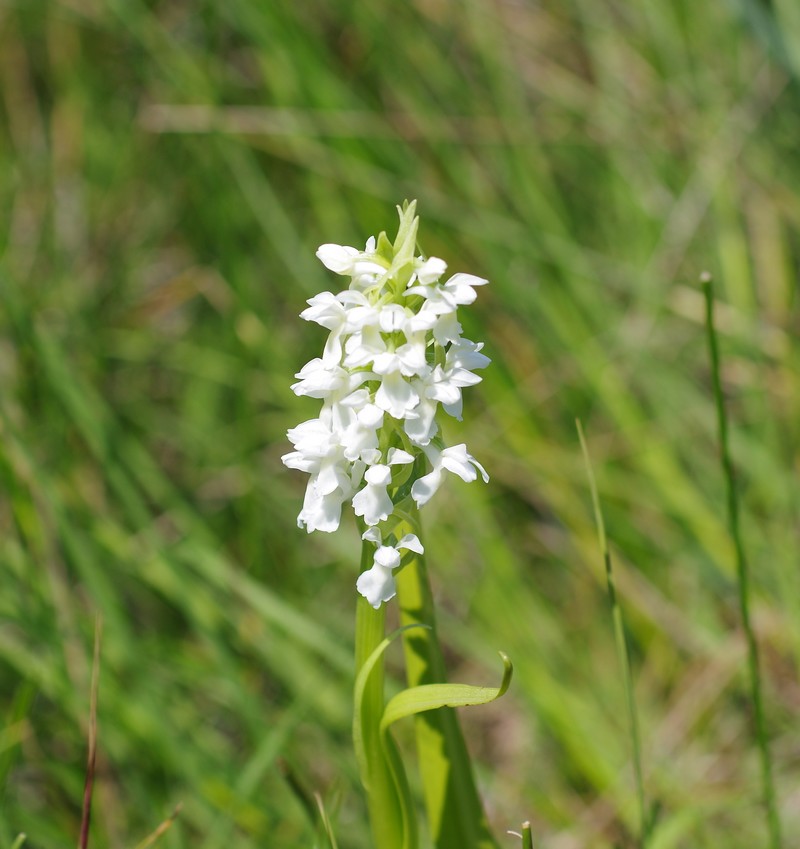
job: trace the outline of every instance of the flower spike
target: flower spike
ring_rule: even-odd
[[[457,308],[473,303],[486,279],[458,272],[442,283],[448,265],[440,258],[417,255],[416,241],[419,222],[414,201],[398,208],[400,223],[394,244],[384,234],[368,240],[363,251],[353,247],[330,244],[321,245],[316,255],[328,269],[351,280],[347,289],[339,293],[323,292],[311,298],[300,316],[329,330],[322,357],[313,359],[296,374],[293,392],[323,401],[319,416],[288,430],[295,450],[282,457],[284,464],[310,475],[298,525],[309,531],[333,532],[339,527],[343,505],[348,503],[368,527],[364,539],[377,545],[373,566],[359,577],[356,588],[376,608],[396,594],[393,572],[400,564],[402,548],[422,553],[422,544],[414,534],[386,544],[380,524],[391,524],[399,503],[409,496],[422,507],[438,489],[447,470],[467,481],[488,477],[482,465],[461,445],[446,447],[441,440],[436,416],[440,408],[460,421],[463,389],[482,380],[474,371],[490,364],[481,344],[462,338]]]

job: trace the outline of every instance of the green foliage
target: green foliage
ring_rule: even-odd
[[[686,849],[766,845],[758,760],[751,741],[733,552],[727,529],[698,273],[708,268],[717,280],[717,324],[740,505],[739,525],[750,564],[752,622],[763,660],[763,695],[784,844],[799,844],[796,680],[800,661],[800,579],[797,572],[798,312],[800,133],[795,10],[793,3],[460,2],[256,3],[246,0],[12,0],[0,5],[0,486],[0,843],[9,848],[22,831],[38,849],[76,845],[86,756],[93,622],[103,614],[96,779],[90,847],[136,847],[183,801],[181,813],[155,844],[166,849],[312,846],[316,829],[276,764],[284,756],[312,794],[319,791],[341,849],[372,847],[350,739],[357,533],[307,536],[294,528],[304,482],[280,465],[287,427],[314,414],[315,405],[288,392],[293,373],[319,350],[322,336],[296,318],[306,298],[333,285],[312,252],[323,241],[360,245],[363,234],[394,228],[396,204],[414,196],[426,223],[423,251],[491,280],[464,328],[495,361],[447,436],[464,440],[493,477],[486,488],[449,483],[428,508],[426,544],[449,680],[486,680],[500,646],[515,660],[515,686],[500,703],[461,713],[479,787],[496,834],[530,818],[537,846],[626,847],[636,838],[638,807],[625,700],[574,419],[584,421],[598,478],[630,648],[648,797],[659,808],[650,846]],[[390,657],[386,689],[399,686]]]
[[[376,848],[416,849],[418,842],[415,810],[401,758],[389,731],[391,725],[401,719],[443,709],[487,704],[504,695],[511,681],[513,667],[509,657],[500,652],[505,667],[500,687],[491,688],[449,683],[417,685],[403,689],[384,705],[382,687],[373,686],[376,680],[382,683],[383,655],[390,644],[402,634],[420,628],[430,630],[429,626],[416,623],[399,628],[379,642],[363,660],[359,660],[354,692],[354,745],[363,784],[367,792]],[[451,780],[448,774],[455,771],[457,780],[470,781],[469,775],[458,775],[465,765],[445,757],[441,763],[445,776],[427,775],[438,767],[437,752],[420,748],[420,763],[428,781],[444,785]],[[382,611],[373,611],[365,601],[359,601],[359,614],[357,622],[357,646],[364,646],[363,655],[380,629],[374,625],[383,619]],[[435,823],[459,815],[451,809],[430,812]],[[450,804],[447,795],[440,792],[438,798],[440,805]],[[444,842],[436,841],[439,846],[457,846],[445,838]],[[466,818],[474,817],[474,812],[467,811]]]
[[[392,698],[385,707],[380,723],[381,730],[385,733],[392,724],[402,718],[445,707],[453,708],[488,704],[501,696],[506,692],[511,681],[513,666],[508,656],[501,652],[504,668],[503,678],[499,687],[491,688],[460,684],[429,684],[405,689]]]
[[[362,782],[366,792],[371,828],[376,849],[415,849],[418,845],[418,832],[414,807],[402,761],[393,741],[384,731],[382,720],[384,712],[383,675],[383,654],[395,637],[400,635],[402,628],[382,639],[385,607],[375,612],[364,599],[360,598],[358,604],[356,639],[357,672],[354,691],[353,740]]]
[[[487,821],[476,785],[474,770],[461,727],[453,709],[457,703],[444,702],[435,709],[416,711],[415,731],[417,754],[429,833],[435,849],[492,849],[497,845]],[[438,632],[436,611],[424,556],[411,552],[397,575],[397,596],[401,620],[407,628],[414,623],[427,626],[422,632],[405,630],[403,636],[407,689],[387,705],[382,725],[390,722],[406,708],[425,702],[426,694],[434,699],[454,697],[456,692],[448,689],[448,673]],[[422,538],[419,513],[412,503],[405,513],[405,517],[394,529],[395,534],[413,533]],[[507,656],[503,655],[505,667],[504,681],[499,691],[484,691],[485,702],[491,701],[503,693],[510,680],[511,666]],[[468,698],[475,698],[478,691],[470,689]],[[395,516],[404,514],[396,507]]]
[[[623,614],[618,600],[611,556],[608,545],[603,514],[587,444],[580,420],[576,420],[576,427],[587,474],[598,535],[599,546],[605,569],[606,583],[613,625],[619,668],[627,703],[633,764],[639,808],[639,846],[646,849],[651,825],[651,818],[647,810],[641,753],[641,744],[638,714],[630,665],[629,651],[625,632]]]
[[[750,589],[749,568],[745,554],[739,522],[739,503],[734,470],[729,447],[727,414],[721,383],[721,365],[714,318],[714,297],[712,277],[705,271],[701,277],[706,309],[706,325],[712,373],[712,381],[718,422],[720,459],[726,487],[729,532],[735,553],[741,626],[746,636],[748,655],[748,681],[753,712],[754,737],[758,750],[761,764],[763,801],[772,849],[780,849],[782,844],[780,818],[776,805],[772,762],[764,715],[762,692],[762,678],[757,641],[750,614]]]

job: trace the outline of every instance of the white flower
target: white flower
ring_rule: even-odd
[[[387,464],[376,463],[367,470],[364,477],[367,485],[354,496],[352,502],[354,513],[358,516],[362,516],[367,524],[372,526],[386,520],[393,511],[394,505],[388,493],[388,486],[391,481],[391,465],[413,463],[414,459],[413,455],[399,449],[391,449],[388,453]]]
[[[476,343],[463,339],[458,339],[447,351],[443,378],[437,386],[438,393],[433,396],[440,400],[446,412],[460,421],[462,417],[462,402],[461,389],[481,382],[482,378],[471,371],[474,369],[486,367],[491,361],[488,357],[480,352],[483,347],[483,343]]]
[[[298,383],[292,384],[291,389],[299,396],[306,396],[323,399],[330,396],[345,397],[351,393],[367,380],[374,379],[375,375],[368,372],[351,372],[337,365],[326,365],[323,359],[315,358],[305,365],[295,376],[300,379]]]
[[[336,432],[320,418],[301,423],[287,433],[296,450],[283,456],[282,460],[287,467],[299,469],[312,475],[307,486],[303,508],[298,517],[298,526],[307,528],[308,532],[315,530],[333,532],[339,527],[342,503],[352,497],[363,475],[364,467],[348,462],[345,457]]]
[[[483,343],[475,343],[466,339],[459,339],[448,349],[446,357],[446,367],[448,371],[456,371],[472,370],[488,366],[491,362],[490,358],[481,352],[484,347]]]
[[[387,350],[387,343],[377,326],[366,326],[361,330],[355,333],[347,339],[345,346],[346,355],[343,363],[346,368],[361,368],[369,365],[381,354]]]
[[[419,396],[419,403],[405,416],[405,431],[416,445],[426,446],[438,431],[435,417],[439,402],[448,414],[461,421],[462,409],[462,388],[479,383],[483,378],[472,373],[471,369],[482,368],[489,364],[489,358],[480,353],[483,343],[474,343],[468,340],[459,339],[457,344],[451,345],[446,355],[445,367],[438,365],[423,377],[411,383],[413,389]]]
[[[432,328],[434,338],[437,344],[444,346],[449,342],[455,343],[459,340],[462,328],[456,316],[458,306],[472,303],[478,297],[474,287],[484,285],[489,281],[472,275],[460,273],[454,275],[443,285],[426,285],[412,286],[405,292],[406,296],[415,295],[422,296],[425,300],[413,322],[418,326],[426,326]]]
[[[423,449],[434,468],[431,472],[415,481],[412,487],[411,494],[418,507],[422,506],[430,500],[441,484],[444,470],[459,475],[466,483],[475,480],[479,470],[484,481],[488,483],[489,477],[482,465],[466,451],[466,444],[460,444],[443,450],[430,445]]]
[[[394,545],[383,545],[380,531],[376,528],[371,528],[363,534],[362,538],[375,544],[377,548],[374,557],[372,568],[361,574],[356,583],[358,592],[365,597],[373,608],[378,609],[382,603],[390,600],[396,593],[396,586],[393,572],[401,563],[400,549],[410,550],[419,554],[424,554],[424,549],[416,534],[406,534]]]
[[[355,487],[343,468],[336,468],[337,486],[326,493],[320,485],[319,476],[312,476],[308,483],[303,506],[297,521],[298,527],[305,527],[309,534],[316,530],[328,533],[336,531],[340,525],[342,504],[349,500]]]
[[[346,312],[345,333],[350,334],[355,333],[369,326],[377,324],[380,320],[383,310],[373,305],[365,295],[359,291],[348,289],[338,294],[337,298],[345,308]]]
[[[325,266],[330,270],[338,274],[345,275],[351,273],[353,266],[361,253],[355,248],[347,246],[342,246],[334,244],[322,244],[316,252],[316,255]]]
[[[368,463],[375,463],[380,456],[378,449],[378,431],[383,423],[384,411],[373,403],[367,403],[358,410],[352,410],[352,416],[347,423],[341,422],[339,433],[342,447],[345,458],[352,461],[359,458]],[[340,420],[344,417],[340,415]]]
[[[419,402],[419,396],[408,381],[404,377],[398,369],[386,373],[383,377],[380,388],[376,391],[375,403],[396,419],[403,419]]]
[[[294,446],[296,450],[282,458],[287,465],[294,468],[301,468],[301,466],[287,462],[287,458],[295,458],[295,454],[304,462],[317,462],[336,451],[338,446],[335,434],[331,430],[320,418],[305,421],[288,431],[287,436]]]
[[[423,285],[429,285],[435,283],[446,271],[447,265],[444,261],[436,257],[431,257],[422,261],[418,260],[419,265],[416,270],[416,279]]]
[[[409,342],[392,351],[384,351],[374,357],[373,362],[373,369],[376,374],[383,376],[398,371],[407,376],[421,375],[429,371],[425,353],[426,348],[424,336],[420,334],[414,334]]]
[[[374,464],[365,473],[366,486],[354,496],[352,502],[354,513],[358,516],[363,516],[366,523],[371,526],[387,519],[392,512],[394,506],[386,488],[391,480],[391,470],[388,465],[380,464]]]
[[[439,402],[432,397],[430,384],[441,370],[438,366],[431,374],[426,381],[419,380],[413,381],[413,386],[419,397],[419,401],[415,407],[406,414],[404,425],[405,432],[415,445],[426,446],[438,431],[438,425],[435,418]]]
[[[385,236],[369,239],[363,251],[348,246],[325,244],[316,253],[327,268],[350,279],[347,288],[338,293],[323,292],[310,299],[300,317],[325,327],[329,331],[322,355],[308,362],[297,374],[292,389],[297,395],[321,400],[320,414],[287,431],[295,449],[282,457],[284,463],[309,475],[298,526],[329,533],[339,527],[343,505],[351,501],[354,513],[371,527],[363,537],[377,546],[373,566],[358,578],[357,588],[375,608],[395,595],[394,571],[400,564],[402,548],[423,552],[417,536],[408,535],[393,545],[383,543],[379,524],[390,521],[409,494],[418,507],[424,505],[439,488],[445,472],[452,472],[467,481],[489,477],[463,444],[445,448],[441,441],[437,416],[440,404],[448,415],[461,419],[463,389],[482,380],[473,373],[489,364],[480,344],[463,339],[457,309],[476,300],[476,289],[488,281],[462,272],[440,282],[448,267],[442,259],[415,255],[418,224],[413,203],[400,211],[401,224],[394,244]],[[406,465],[404,472],[392,471],[396,465]]]
[[[487,285],[489,281],[487,279],[478,277],[467,273],[457,273],[450,278],[443,286],[443,290],[457,305],[465,305],[473,303],[477,299],[477,294],[473,287]]]
[[[351,276],[353,284],[360,288],[372,285],[387,272],[387,267],[375,253],[375,239],[370,237],[363,252],[351,247],[332,244],[323,244],[317,250],[316,255],[326,267],[338,274]]]
[[[408,319],[413,317],[414,313],[410,310],[398,304],[388,304],[381,309],[379,315],[379,320],[380,328],[383,333],[391,333],[403,330]]]
[[[405,295],[420,295],[428,301],[423,309],[433,310],[439,314],[454,312],[459,305],[467,305],[473,303],[477,297],[474,287],[488,284],[488,280],[473,275],[462,273],[458,273],[452,276],[443,286],[427,285],[413,286],[407,289]]]
[[[440,402],[447,406],[458,405],[461,399],[460,388],[452,383],[448,375],[438,364],[431,372],[422,379],[413,382],[413,386],[421,398],[419,402],[406,416],[405,427],[406,433],[417,445],[426,446],[439,430],[435,417]]]
[[[326,342],[322,358],[324,363],[334,365],[340,362],[342,354],[341,336],[346,322],[346,313],[344,307],[339,301],[336,296],[329,292],[323,292],[308,300],[309,307],[300,313],[300,317],[306,320],[315,322],[331,331],[329,338]]]
[[[356,248],[327,243],[320,246],[315,254],[329,270],[341,275],[353,275],[357,265],[365,266],[371,262],[375,267],[375,273],[383,273],[387,268],[378,262],[375,256],[375,238],[369,238],[364,251],[360,251]]]
[[[460,338],[463,328],[456,316],[458,314],[455,311],[442,314],[437,314],[432,326],[432,331],[436,343],[443,347],[450,342],[456,343]],[[427,318],[424,306],[419,315],[424,319]],[[434,314],[433,309],[429,313]]]

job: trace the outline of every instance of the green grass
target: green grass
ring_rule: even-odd
[[[492,280],[464,323],[495,361],[451,432],[493,475],[488,487],[451,482],[426,511],[426,548],[452,680],[494,682],[498,648],[515,660],[515,682],[503,701],[462,715],[496,833],[530,819],[536,847],[634,846],[638,815],[627,715],[575,418],[585,425],[604,510],[630,646],[648,800],[659,810],[649,849],[748,848],[768,842],[748,704],[745,643],[739,622],[734,551],[728,537],[699,271],[713,271],[733,462],[739,475],[740,525],[751,571],[751,613],[762,661],[764,703],[785,846],[800,844],[797,681],[800,658],[800,581],[797,570],[798,321],[800,33],[792,3],[616,3],[386,2],[273,3],[118,0],[9,0],[0,7],[0,516],[0,845],[10,848],[21,831],[32,849],[75,845],[80,826],[95,614],[104,618],[92,847],[135,847],[183,802],[181,814],[158,842],[168,849],[312,846],[315,829],[277,764],[284,757],[307,789],[320,792],[341,849],[367,849],[368,827],[349,736],[358,537],[352,524],[330,538],[295,529],[305,480],[280,465],[286,428],[314,415],[317,406],[289,392],[292,374],[322,346],[322,333],[296,318],[307,297],[338,284],[313,256],[320,242],[356,243],[395,224],[394,203],[418,198],[423,250]]]

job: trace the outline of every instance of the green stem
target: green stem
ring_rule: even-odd
[[[497,849],[497,845],[489,831],[475,783],[470,759],[456,713],[452,708],[440,708],[417,715],[415,719],[417,749],[430,832],[436,849]],[[403,634],[407,683],[409,687],[446,681],[444,658],[438,641],[433,600],[423,556],[413,555],[396,576],[402,624],[424,623],[429,629],[414,629]],[[395,532],[398,538],[407,533],[414,533],[422,539],[417,509],[412,506]]]
[[[749,573],[740,531],[738,496],[733,465],[729,451],[727,418],[722,389],[720,358],[714,323],[714,305],[713,282],[710,274],[704,273],[701,277],[706,307],[706,325],[710,357],[713,389],[717,416],[720,456],[726,487],[729,534],[734,544],[738,582],[740,612],[747,641],[749,682],[754,713],[755,736],[760,757],[763,799],[772,849],[780,849],[782,844],[780,822],[777,810],[771,762],[762,700],[760,667],[757,643],[750,619],[749,604]]]
[[[523,830],[522,835],[522,849],[533,849],[532,832],[530,822],[526,822],[522,826]]]
[[[383,751],[380,734],[380,726],[384,705],[384,662],[382,657],[367,680],[363,696],[361,711],[355,714],[361,718],[361,733],[367,762],[361,765],[361,779],[366,791],[368,809],[375,849],[399,849],[403,844],[404,828],[395,783],[390,765]],[[356,677],[376,647],[383,641],[385,634],[385,604],[375,611],[364,598],[359,596],[357,601],[355,647]],[[364,543],[362,550],[362,572],[370,566],[374,549],[370,544]],[[354,736],[358,733],[354,727]]]

